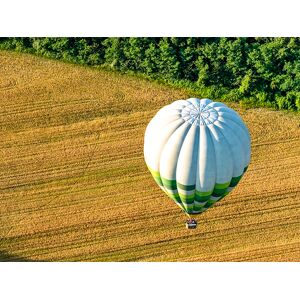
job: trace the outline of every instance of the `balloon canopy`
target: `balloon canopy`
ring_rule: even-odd
[[[190,98],[186,100],[178,100],[160,109],[147,126],[144,141],[144,155],[147,166],[156,182],[166,194],[188,214],[199,214],[206,210],[229,193],[239,182],[246,170],[250,161],[250,137],[248,129],[238,114],[224,104],[207,99]]]

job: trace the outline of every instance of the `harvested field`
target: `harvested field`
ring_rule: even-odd
[[[129,76],[72,65],[23,54],[0,51],[0,219],[0,260],[43,261],[300,261],[300,116],[296,114],[260,109],[243,109],[238,104],[226,103],[237,110],[249,127],[252,139],[252,160],[248,170],[236,189],[215,206],[198,217],[199,228],[189,231],[184,228],[185,215],[156,185],[147,169],[143,159],[143,138],[145,127],[158,109],[173,100],[191,96],[184,91]]]

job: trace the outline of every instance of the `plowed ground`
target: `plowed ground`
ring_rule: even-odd
[[[198,217],[198,229],[187,231],[184,226],[185,216],[180,210],[156,185],[145,165],[143,158],[143,138],[145,127],[158,109],[176,99],[192,97],[187,92],[132,77],[58,62],[27,55],[0,51],[0,60],[0,260],[55,261],[300,261],[300,115],[263,109],[243,109],[235,104],[227,104],[238,111],[250,129],[252,140],[252,161],[243,179],[235,190],[214,207]]]

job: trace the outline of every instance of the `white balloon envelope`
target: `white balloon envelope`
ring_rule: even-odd
[[[147,126],[144,141],[144,153],[145,161],[156,182],[166,194],[188,214],[198,214],[206,210],[230,192],[239,182],[249,165],[251,152],[249,131],[237,112],[231,109],[224,104],[207,99],[190,98],[186,100],[178,100],[160,109]]]

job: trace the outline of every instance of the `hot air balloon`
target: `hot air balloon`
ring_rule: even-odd
[[[149,123],[145,131],[144,144],[144,157],[148,168],[157,184],[189,217],[186,223],[187,228],[195,228],[197,224],[196,220],[191,218],[191,215],[200,214],[222,199],[239,183],[249,164],[251,151],[249,131],[238,113],[221,102],[214,102],[209,99],[190,98],[186,100],[178,100],[160,109]]]

